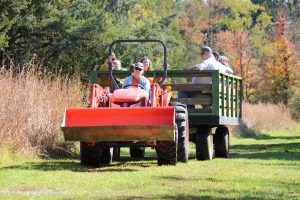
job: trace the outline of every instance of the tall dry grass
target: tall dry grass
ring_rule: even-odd
[[[58,74],[48,73],[43,66],[34,59],[27,63],[20,72],[16,73],[14,66],[9,70],[5,70],[3,66],[0,72],[0,148],[5,147],[20,152],[33,152],[38,154],[42,153],[46,150],[53,147],[57,141],[62,140],[62,134],[60,127],[62,120],[65,107],[77,106],[84,106],[82,100],[87,94],[87,90],[82,87],[79,76],[69,78],[63,77]]]
[[[275,105],[273,104],[267,104],[261,103],[255,104],[243,103],[243,114],[242,119],[243,117],[243,122],[239,129],[240,134],[253,134],[266,131],[275,130],[292,129],[296,123],[292,120],[292,116],[290,111],[287,107],[282,104]]]

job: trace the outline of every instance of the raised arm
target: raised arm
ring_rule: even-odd
[[[207,70],[207,65],[206,65],[203,63],[199,64],[197,64],[193,66],[187,67],[184,69],[193,70]]]

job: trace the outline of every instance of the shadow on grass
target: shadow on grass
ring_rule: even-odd
[[[194,200],[193,199],[197,200],[202,199],[206,200],[207,199],[211,200],[212,198],[212,196],[205,196],[189,195],[180,195],[176,196],[168,195],[159,195],[155,197],[150,198],[152,197],[146,197],[146,198],[143,196],[129,197],[131,196],[127,197],[122,197],[119,199],[126,200],[133,200],[137,199],[135,200],[142,199],[173,199],[177,200],[188,199]],[[218,198],[214,198],[212,199],[216,199],[218,200]],[[222,199],[221,197],[220,199]]]
[[[248,186],[249,183],[253,183],[257,182],[257,178],[242,178],[238,179],[236,183],[240,183],[242,185],[247,187],[241,187],[235,188],[230,186],[226,189],[221,189],[217,187],[211,187],[208,185],[215,183],[218,185],[221,181],[228,182],[228,180],[224,180],[224,178],[207,178],[199,176],[196,178],[185,178],[184,175],[173,176],[157,176],[158,179],[165,180],[161,185],[162,188],[166,187],[167,188],[171,185],[173,186],[174,182],[188,183],[194,187],[192,194],[184,190],[177,191],[171,192],[168,194],[158,194],[154,196],[123,196],[117,199],[198,199],[215,199],[220,200],[227,199],[240,199],[244,200],[255,199],[288,199],[289,197],[292,199],[299,199],[300,195],[298,188],[300,187],[300,183],[296,182],[293,180],[278,180],[272,182],[272,192],[266,192],[263,188],[270,189],[270,183],[268,182],[260,184],[258,188],[253,188],[252,186]],[[195,186],[196,183],[207,183],[199,186],[200,187]],[[211,184],[207,185],[208,181]],[[160,183],[162,181],[157,181]],[[290,186],[287,188],[286,186]]]
[[[54,171],[67,170],[75,172],[128,172],[139,171],[132,168],[141,167],[146,168],[151,166],[156,165],[156,158],[145,158],[142,160],[134,160],[129,157],[121,157],[119,161],[114,161],[111,165],[95,168],[93,167],[83,166],[80,164],[80,160],[76,159],[62,160],[64,159],[46,159],[41,161],[31,162],[27,162],[19,165],[15,165],[3,167],[0,168],[0,170],[14,169],[25,170],[35,170],[50,171]]]
[[[184,181],[182,180],[187,181],[198,181],[202,178],[189,178],[181,176],[177,176],[175,175],[173,176],[158,176],[155,178],[162,179],[168,181]]]
[[[198,199],[205,200],[212,200],[210,199],[219,200],[234,200],[238,198],[234,197],[236,198],[221,197],[217,197],[213,195],[181,195],[175,196],[167,195],[161,196],[163,195],[159,195],[156,197],[151,198],[147,197],[146,199],[165,199],[180,200],[184,199],[195,200],[200,200]],[[240,197],[237,199],[244,200],[252,200],[250,199],[257,200],[263,200],[267,198],[263,196],[257,197],[259,196],[247,195],[242,196],[244,197]],[[137,197],[121,197],[120,199],[124,200],[141,199],[145,199],[145,197],[143,196]],[[228,192],[227,190],[226,192]]]
[[[254,194],[251,190],[241,192],[236,190],[232,190],[210,189],[201,189],[194,192],[197,194],[191,194],[171,195],[173,194],[167,195],[157,195],[153,197],[143,196],[125,196],[118,198],[123,200],[142,199],[171,199],[180,200],[184,199],[197,200],[201,199],[202,200],[212,200],[210,199],[219,200],[233,200],[237,199],[244,200],[255,200],[276,199],[280,199],[288,196],[292,198],[299,197],[299,193],[289,192],[290,193],[284,195],[282,194],[278,194],[275,198],[275,194],[269,194],[265,192],[260,192],[256,191]]]
[[[112,165],[117,166],[123,166],[140,167],[147,168],[157,164],[157,160],[156,157],[146,157],[142,159],[136,159],[128,157],[122,157],[117,161],[113,161]]]
[[[247,159],[254,159],[269,160],[296,161],[300,161],[300,142],[290,142],[293,140],[287,140],[287,143],[262,144],[249,144],[235,145],[231,145],[230,148],[229,158],[232,159],[242,158]],[[195,152],[193,152],[189,154],[189,160],[195,160],[196,156]],[[198,162],[202,162],[204,161],[200,161]]]
[[[271,140],[276,139],[291,140],[295,140],[300,139],[300,136],[273,136],[261,133],[254,133],[256,134],[252,134],[245,136],[241,136],[239,137],[248,138],[252,138],[258,140]]]
[[[278,160],[287,160],[300,161],[300,143],[279,143],[277,144],[261,144],[241,145],[237,145],[231,146],[231,150],[230,157],[233,158],[238,158],[257,159],[262,159],[271,160],[269,159]]]

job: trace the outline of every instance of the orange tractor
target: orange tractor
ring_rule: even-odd
[[[144,147],[150,147],[155,148],[157,155],[157,159],[158,165],[176,165],[177,161],[184,162],[188,162],[188,148],[189,140],[187,107],[183,104],[175,102],[169,103],[173,93],[169,90],[164,90],[162,86],[167,76],[167,50],[166,46],[161,40],[153,39],[148,40],[140,39],[132,39],[130,40],[117,40],[112,43],[109,48],[109,75],[113,84],[114,90],[111,94],[109,88],[105,88],[98,84],[91,84],[91,93],[90,106],[87,108],[66,108],[62,125],[62,129],[66,141],[80,141],[81,162],[82,164],[96,167],[110,164],[114,158],[117,160],[120,156],[120,147],[130,147],[130,151],[131,157],[136,157],[143,158],[144,154]],[[120,88],[113,75],[112,64],[112,46],[121,42],[125,43],[132,42],[154,42],[162,44],[164,51],[163,76],[158,84],[155,82],[151,84],[150,96],[147,95],[140,86],[133,87],[130,85]]]

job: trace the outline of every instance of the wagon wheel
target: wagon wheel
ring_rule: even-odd
[[[216,131],[213,138],[214,138],[215,154],[216,157],[223,158],[228,158],[229,156],[229,131],[227,127],[223,126],[219,126],[216,130]]]
[[[211,160],[213,156],[213,140],[211,130],[211,128],[207,126],[199,126],[196,135],[196,159],[199,160]]]

